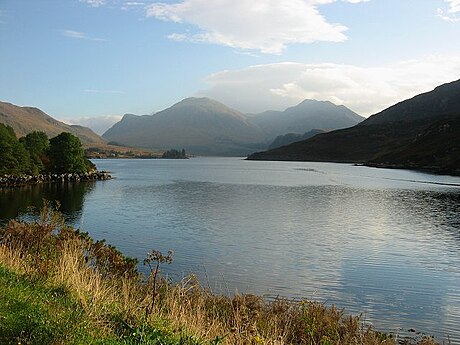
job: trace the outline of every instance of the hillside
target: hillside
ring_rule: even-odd
[[[441,120],[434,123],[420,132],[412,142],[390,153],[378,157],[368,162],[368,165],[376,166],[389,167],[417,168],[442,173],[454,173],[460,176],[460,111],[457,116],[446,117]]]
[[[421,94],[407,100],[401,102],[378,113],[370,117],[361,123],[363,125],[371,125],[395,122],[410,122],[420,120],[460,114],[460,80],[449,83],[447,83],[437,87],[432,91]]]
[[[137,116],[131,115],[126,115],[103,135],[105,139],[126,145],[140,147],[162,149],[178,148],[194,154],[217,155],[226,155],[247,154],[257,148],[264,148],[264,144],[258,144],[265,140],[263,133],[256,127],[248,122],[244,115],[216,101],[206,98],[187,98],[169,108],[152,115]]]
[[[163,150],[174,148],[180,149],[184,148],[187,152],[200,155],[246,155],[257,150],[265,149],[277,136],[295,131],[300,134],[316,128],[324,128],[333,129],[352,126],[363,119],[343,106],[336,106],[329,102],[305,101],[295,107],[290,108],[282,112],[267,112],[256,115],[246,115],[209,98],[187,98],[169,108],[152,115],[139,116],[126,114],[123,119],[103,134],[104,138],[110,142],[116,142],[123,145]]]
[[[342,105],[339,106],[327,101],[305,100],[294,107],[287,108],[285,111],[267,111],[256,115],[248,116],[248,120],[260,128],[270,137],[274,138],[277,136],[292,133],[302,134],[313,129],[322,129],[329,130],[345,128],[354,126],[365,119]]]
[[[53,137],[63,132],[69,132],[79,137],[83,144],[87,145],[94,144],[103,144],[106,142],[102,138],[90,129],[86,127],[75,125],[68,125],[53,118],[37,108],[31,107],[22,107],[14,105],[10,103],[0,102],[0,123],[1,123],[11,126],[19,138],[33,131],[41,131],[46,133],[49,137]]]
[[[325,133],[326,131],[318,129],[313,129],[303,134],[293,133],[288,133],[284,135],[281,135],[275,138],[275,140],[270,144],[268,148],[269,150],[281,147],[299,141],[305,140],[311,138],[316,135],[318,134]]]
[[[378,166],[424,169],[437,172],[446,172],[454,174],[460,174],[459,144],[460,132],[458,126],[458,122],[460,118],[460,80],[443,85],[430,92],[419,95],[411,99],[399,103],[374,115],[354,127],[318,135],[310,139],[276,149],[250,155],[247,159],[262,160],[289,160],[312,161],[354,162]]]

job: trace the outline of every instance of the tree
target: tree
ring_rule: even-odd
[[[24,137],[20,138],[20,142],[25,146],[30,155],[32,167],[31,169],[34,174],[44,173],[45,169],[49,164],[49,160],[47,156],[47,152],[49,148],[49,140],[47,136],[44,132],[35,131],[28,134]]]
[[[27,173],[30,173],[31,165],[30,155],[22,144],[18,140],[12,127],[0,123],[0,174],[6,174],[19,175]]]
[[[64,132],[50,140],[48,153],[50,161],[50,171],[57,173],[84,173],[88,171],[88,166],[84,154],[83,148],[79,138],[70,133]]]
[[[185,150],[186,149],[182,149],[182,151],[179,151],[175,149],[172,149],[163,153],[162,158],[171,159],[185,159],[187,158]]]

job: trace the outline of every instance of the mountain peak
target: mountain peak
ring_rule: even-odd
[[[188,97],[179,102],[180,103],[196,104],[207,103],[220,103],[208,97]]]
[[[343,105],[338,105],[328,100],[320,100],[310,99],[306,99],[301,102],[295,106],[287,109],[295,108],[304,109],[302,108],[315,109],[334,109],[332,108],[341,109],[346,109],[346,110],[351,112],[351,110],[345,106]]]
[[[130,114],[131,113],[128,113],[124,114],[121,120],[121,121],[126,120],[128,120],[139,117],[138,115]]]
[[[329,101],[323,101],[312,99],[304,99],[304,100],[300,102],[297,106],[306,105],[319,104],[323,104],[336,105]]]
[[[171,108],[176,107],[184,107],[182,106],[191,107],[205,107],[205,108],[209,107],[230,110],[233,112],[237,112],[236,110],[232,109],[220,102],[210,98],[206,97],[189,97],[180,101],[172,106]]]

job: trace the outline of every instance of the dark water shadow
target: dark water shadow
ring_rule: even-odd
[[[60,211],[64,216],[67,223],[75,224],[79,222],[81,218],[85,197],[89,193],[94,189],[96,181],[86,181],[84,182],[74,182],[50,183],[12,188],[4,188],[0,189],[0,224],[4,224],[12,219],[21,218],[33,218],[32,209],[40,210],[43,205],[43,200],[56,201],[60,203]]]

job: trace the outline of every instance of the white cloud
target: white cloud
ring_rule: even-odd
[[[179,42],[187,40],[187,36],[183,34],[174,33],[169,35],[168,34],[168,38],[175,41]]]
[[[61,32],[63,36],[76,39],[82,39],[94,41],[106,41],[105,39],[92,37],[86,35],[85,33],[73,30],[62,30]]]
[[[121,120],[122,116],[116,115],[105,115],[101,116],[85,116],[77,118],[61,118],[60,120],[68,124],[73,125],[80,125],[91,128],[95,132],[100,135],[101,135],[116,123]]]
[[[454,22],[460,22],[460,17],[457,15],[460,11],[460,0],[444,0],[448,5],[447,11],[440,8],[437,9],[437,16],[442,19],[447,21]]]
[[[345,32],[347,28],[343,25],[336,23],[329,23],[320,13],[318,9],[320,5],[330,4],[339,0],[260,0],[256,1],[238,0],[184,0],[179,3],[155,3],[147,6],[146,16],[166,21],[191,24],[200,30],[194,33],[174,33],[168,36],[176,41],[179,37],[183,40],[212,43],[240,49],[258,50],[264,53],[279,54],[290,44],[297,43],[309,43],[320,41],[341,42],[347,39]],[[341,1],[351,3],[365,2],[369,0],[341,0]]]
[[[72,30],[62,30],[62,34],[67,37],[74,38],[82,39],[86,38],[85,34],[84,33]]]
[[[127,11],[131,10],[135,9],[134,10],[145,7],[145,2],[133,1],[124,1],[121,6],[121,9]]]
[[[312,64],[292,63],[288,62],[253,66],[240,70],[232,71],[224,71],[208,76],[206,80],[210,87],[198,93],[197,96],[205,96],[216,99],[228,105],[244,112],[258,112],[269,109],[280,110],[298,103],[305,99],[329,100],[333,103],[346,106],[363,116],[367,116],[382,110],[398,102],[424,92],[429,91],[440,84],[460,78],[460,57],[451,57],[431,56],[426,58],[406,61],[384,66],[366,67],[328,63],[318,64]]]
[[[132,1],[128,1],[123,4],[126,6],[143,6],[146,4],[143,2]]]
[[[85,3],[93,7],[98,7],[102,6],[106,4],[106,0],[80,0],[80,2]]]
[[[451,13],[455,13],[460,12],[460,0],[445,0],[445,2],[449,3],[449,7],[448,12]]]

